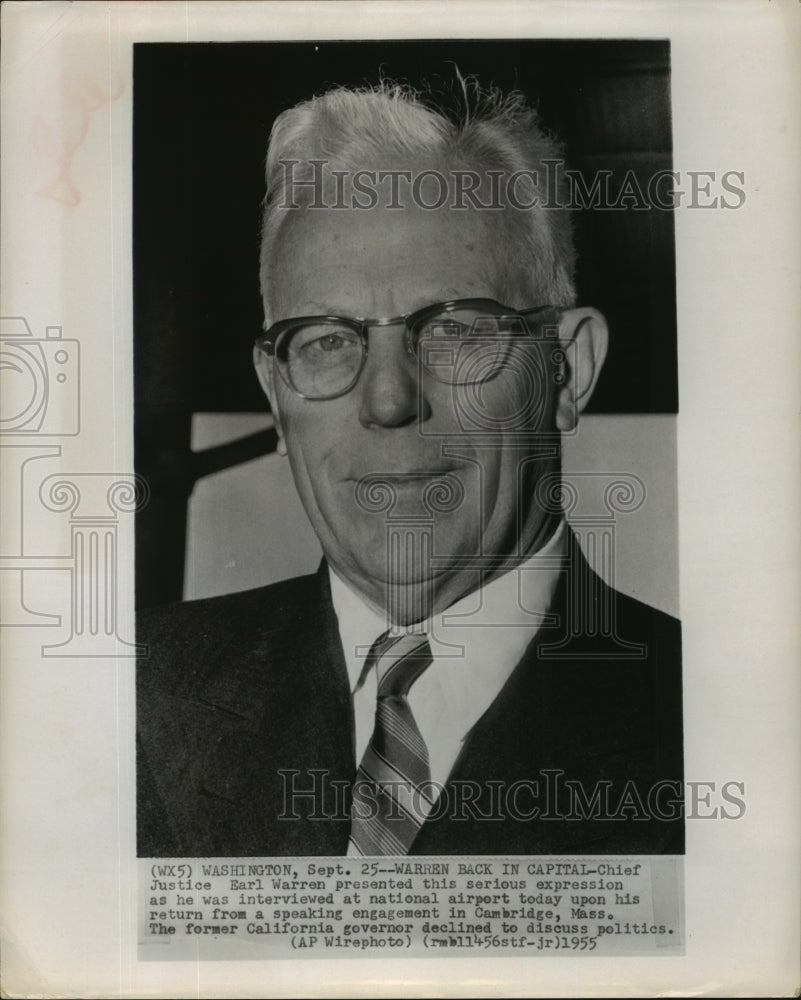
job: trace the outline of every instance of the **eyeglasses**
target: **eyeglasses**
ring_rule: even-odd
[[[494,377],[508,364],[516,344],[552,323],[554,338],[561,310],[547,305],[521,311],[513,310],[490,299],[461,299],[431,305],[402,316],[376,319],[350,318],[330,315],[298,317],[278,321],[255,341],[256,348],[274,359],[281,378],[297,395],[310,400],[328,400],[344,395],[356,385],[367,358],[369,344],[368,333],[371,328],[405,325],[405,351],[418,360],[421,370],[438,381],[451,385],[480,383]]]

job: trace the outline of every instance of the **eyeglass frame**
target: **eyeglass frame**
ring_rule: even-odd
[[[300,392],[283,372],[281,364],[277,365],[280,376],[291,391],[301,398],[311,401],[326,401],[344,396],[356,386],[366,363],[369,350],[369,330],[374,327],[381,328],[404,324],[406,332],[405,341],[405,351],[423,365],[412,344],[411,337],[414,326],[444,311],[454,311],[458,308],[490,307],[501,311],[487,313],[496,317],[510,316],[521,319],[525,325],[527,334],[532,335],[526,318],[534,314],[552,312],[559,317],[564,310],[561,306],[543,305],[521,310],[514,309],[488,298],[465,298],[435,303],[396,317],[365,318],[361,317],[346,317],[330,314],[294,317],[277,321],[255,339],[254,348],[274,359],[279,338],[283,333],[296,327],[317,323],[332,322],[343,324],[358,335],[363,348],[360,365],[349,385],[341,391],[323,396]],[[425,369],[432,378],[439,380]],[[451,385],[463,383],[446,383]]]

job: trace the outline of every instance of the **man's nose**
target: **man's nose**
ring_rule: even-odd
[[[369,331],[368,354],[360,379],[361,396],[360,421],[364,427],[400,427],[428,417],[429,409],[423,386],[419,378],[417,359],[406,350],[404,330],[394,326],[385,328],[374,328]]]

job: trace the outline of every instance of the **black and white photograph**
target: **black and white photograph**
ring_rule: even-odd
[[[680,625],[674,616],[650,602],[675,605],[677,547],[674,415],[677,409],[674,246],[669,43],[656,41],[521,41],[143,45],[134,49],[134,242],[137,471],[150,484],[151,503],[139,513],[138,583],[143,604],[171,600],[163,610],[142,609],[137,635],[147,651],[139,663],[139,853],[143,856],[654,854],[683,852]],[[311,532],[287,513],[280,465],[258,460],[263,451],[288,464]],[[627,577],[615,537],[638,512],[642,527]],[[586,421],[602,428],[564,471],[564,452]],[[268,408],[271,426],[236,436],[237,421]],[[189,566],[194,587],[238,590],[181,603]],[[208,478],[214,478],[216,503],[192,508]],[[223,562],[206,583],[204,546]],[[305,559],[312,533],[323,553],[318,568]],[[244,509],[229,508],[227,491],[247,490]],[[192,448],[201,433],[224,443]],[[628,594],[614,588],[616,574],[628,580]],[[743,197],[728,177],[730,199]]]

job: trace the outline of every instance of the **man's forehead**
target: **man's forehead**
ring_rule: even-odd
[[[410,234],[430,232],[470,233],[486,241],[497,237],[505,228],[506,210],[486,210],[467,205],[456,207],[451,203],[428,204],[422,199],[408,198],[397,203],[383,201],[362,205],[348,200],[302,204],[279,209],[277,215],[281,219],[279,241],[285,238],[287,233],[291,236],[301,238],[311,235],[318,239],[330,238],[334,241],[342,236],[379,236],[387,244],[402,244]]]
[[[466,297],[498,297],[501,293],[503,244],[499,230],[475,214],[470,216],[449,211],[437,215],[414,210],[401,212],[344,210],[339,212],[306,209],[287,219],[277,242],[273,273],[274,296],[278,310],[331,311],[362,315],[384,315],[387,310],[400,314],[437,301]]]

